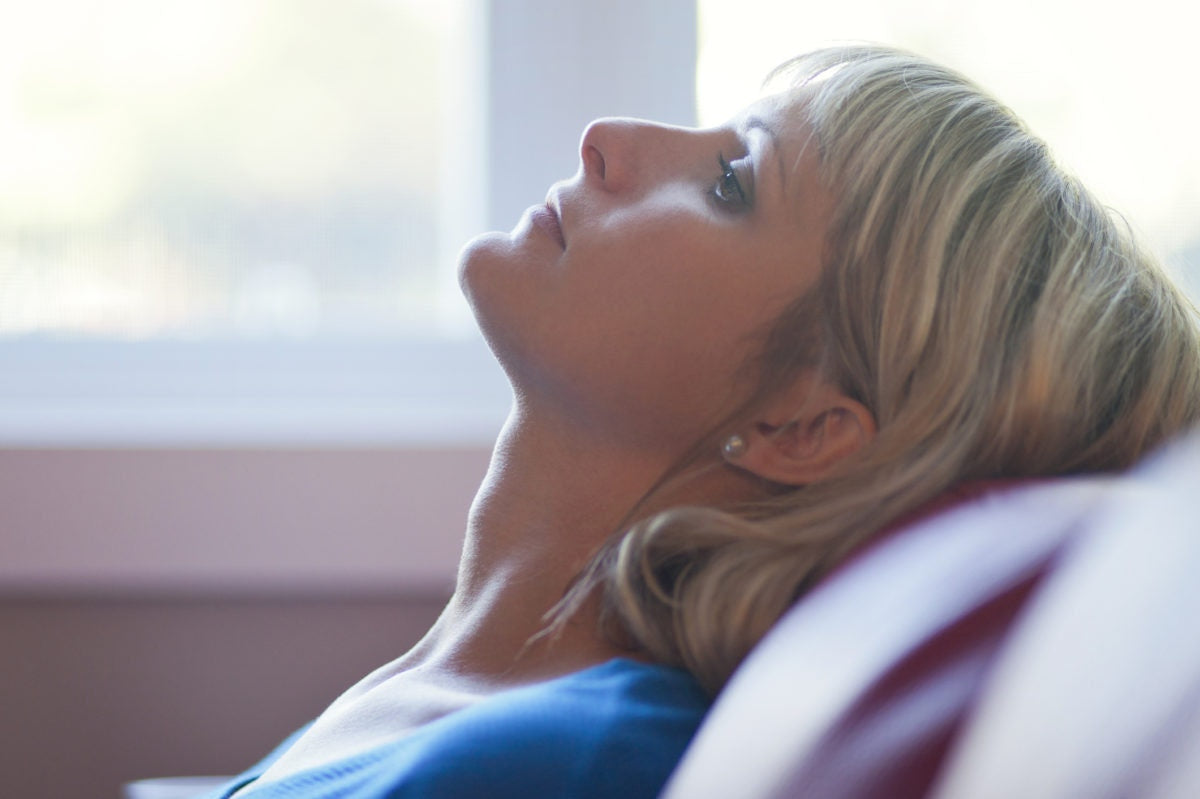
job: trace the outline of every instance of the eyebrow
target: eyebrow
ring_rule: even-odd
[[[770,140],[772,149],[778,170],[781,189],[781,194],[786,195],[786,172],[783,164],[778,135],[774,129],[763,119],[757,116],[750,116],[745,121],[744,126],[746,130],[762,130]]]

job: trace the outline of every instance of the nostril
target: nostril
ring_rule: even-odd
[[[585,170],[591,172],[597,176],[602,180],[605,178],[605,159],[599,149],[592,145],[587,145],[584,149]]]

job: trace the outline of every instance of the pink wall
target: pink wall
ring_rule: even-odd
[[[0,765],[5,795],[64,799],[118,796],[120,783],[137,778],[198,773],[232,773],[254,762],[290,730],[316,714],[350,683],[410,647],[432,622],[451,590],[467,507],[485,470],[488,452],[482,449],[164,450],[0,450]]]
[[[467,508],[486,467],[488,452],[479,448],[451,450],[0,450],[0,595],[183,593],[286,594],[443,591],[452,583]]]
[[[408,648],[432,622],[446,597],[398,597],[356,599],[130,600],[0,599],[0,771],[3,796],[27,799],[118,799],[121,784],[140,778],[196,774],[232,774],[250,766],[299,725],[312,718],[351,683]]]

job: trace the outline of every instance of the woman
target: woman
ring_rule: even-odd
[[[691,130],[629,120],[600,120],[584,132],[579,174],[552,188],[546,206],[531,210],[513,232],[476,238],[460,258],[463,288],[514,389],[513,409],[471,511],[455,595],[436,624],[414,649],[356,684],[315,721],[225,790],[241,796],[655,796],[715,693],[776,618],[850,551],[898,518],[965,480],[1121,469],[1200,419],[1200,343],[1186,303],[1147,257],[1009,112],[955,74],[894,50],[866,47],[819,51],[789,64],[790,85],[717,129]]]

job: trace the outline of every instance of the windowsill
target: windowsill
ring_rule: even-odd
[[[7,376],[0,388],[0,447],[94,448],[378,446],[382,447],[487,446],[494,440],[509,408],[510,394],[502,373],[479,336],[414,336],[389,339],[107,342],[31,339],[5,342],[0,348],[0,372]]]
[[[386,340],[171,342],[139,343],[29,340],[4,344],[0,354],[0,506],[4,507],[5,558],[0,563],[0,596],[48,597],[181,596],[312,597],[409,594],[444,595],[452,584],[468,507],[487,465],[489,451],[510,404],[510,391],[501,371],[480,338],[427,336]]]

